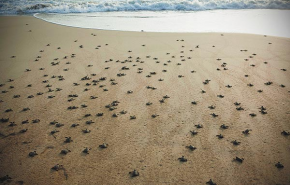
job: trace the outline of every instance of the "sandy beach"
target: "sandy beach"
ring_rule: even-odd
[[[0,184],[56,185],[87,184],[109,185],[122,184],[143,185],[176,184],[193,185],[202,184],[233,185],[290,185],[290,134],[290,83],[290,39],[260,35],[221,33],[158,33],[111,31],[75,28],[52,24],[30,16],[0,16],[0,24],[0,119]],[[134,168],[140,175],[132,178]]]

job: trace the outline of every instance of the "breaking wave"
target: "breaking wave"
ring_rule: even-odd
[[[123,11],[201,11],[205,10],[228,9],[290,9],[290,0],[16,0],[0,0],[0,14],[22,14],[45,13],[83,13],[100,12]]]

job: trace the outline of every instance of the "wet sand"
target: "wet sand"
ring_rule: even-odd
[[[3,184],[169,184],[206,184],[210,179],[218,185],[245,184],[290,184],[290,136],[282,135],[282,131],[290,132],[290,88],[290,39],[260,35],[219,33],[158,33],[107,31],[67,27],[53,24],[28,16],[0,17],[0,85],[0,116],[1,120],[0,127],[0,177],[7,175],[13,179],[1,180]],[[134,168],[139,172],[139,176],[131,177]],[[285,167],[279,169],[274,165],[279,161]],[[64,148],[72,151],[65,155],[60,153]],[[108,143],[108,148],[99,148],[102,143]],[[61,165],[58,171],[51,168],[57,164]],[[86,147],[90,148],[89,154],[82,152]],[[186,157],[187,162],[182,162],[177,158]],[[197,148],[192,151],[186,147],[190,145]],[[66,143],[66,137],[71,137],[72,142]],[[35,151],[37,155],[30,157],[29,153]],[[219,140],[217,134],[221,134],[225,137]],[[240,145],[233,145],[234,140],[239,141]],[[233,159],[237,157],[242,158],[242,162]],[[228,129],[220,128],[223,123]],[[242,133],[249,128],[249,134]],[[195,136],[190,131],[198,131]],[[91,131],[84,134],[85,128]],[[261,111],[261,105],[267,110]],[[88,80],[80,80],[85,76]],[[22,129],[28,130],[21,134]],[[79,123],[77,127],[70,126]],[[199,123],[203,128],[197,128]],[[96,115],[103,112],[103,116]],[[54,121],[61,124],[50,123]],[[59,132],[51,134],[55,130]]]

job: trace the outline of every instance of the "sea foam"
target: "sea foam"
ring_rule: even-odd
[[[286,0],[108,0],[49,0],[51,1],[43,0],[0,0],[0,14],[22,14],[45,13],[83,13],[100,12],[123,11],[193,11],[212,10],[221,9],[290,9],[290,1]]]

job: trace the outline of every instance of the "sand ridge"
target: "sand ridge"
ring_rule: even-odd
[[[244,34],[198,33],[159,33],[106,31],[66,27],[49,23],[27,16],[1,17],[0,70],[0,91],[0,108],[2,121],[0,125],[0,178],[8,174],[11,180],[3,180],[4,184],[155,184],[211,184],[210,179],[217,184],[290,184],[289,136],[281,135],[282,131],[290,132],[289,116],[290,112],[289,92],[290,40],[286,38]],[[278,169],[275,165],[279,161],[285,168]],[[140,176],[131,177],[133,173],[135,168]],[[71,151],[66,154],[61,154],[62,149]],[[28,154],[34,151],[38,154],[33,157]],[[66,142],[66,137],[71,137],[72,142]],[[99,147],[104,143],[108,144],[107,148]],[[220,133],[224,138],[218,139]],[[79,125],[72,128],[72,124]],[[262,111],[261,106],[267,109]]]

